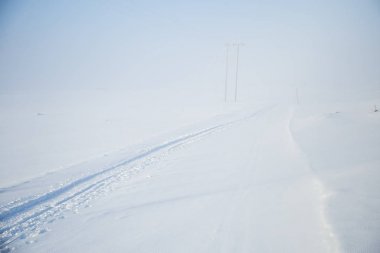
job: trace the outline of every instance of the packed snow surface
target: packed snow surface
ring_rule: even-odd
[[[287,103],[265,104],[231,110],[227,112],[225,108],[210,110],[201,117],[184,119],[176,128],[170,129],[163,123],[158,135],[149,136],[147,131],[140,134],[141,139],[135,138],[131,145],[49,172],[42,166],[19,182],[11,171],[2,170],[3,175],[9,175],[11,183],[3,182],[0,191],[1,252],[32,252],[378,252],[380,248],[380,170],[380,113],[372,111],[370,105],[378,101],[364,101],[356,103],[293,105]],[[64,162],[74,157],[61,157]]]

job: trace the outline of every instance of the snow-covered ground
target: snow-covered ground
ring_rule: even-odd
[[[324,102],[294,105],[290,103],[259,103],[243,106],[210,106],[209,102],[188,103],[182,100],[174,101],[178,107],[157,103],[157,107],[145,106],[139,95],[131,96],[126,104],[123,96],[99,94],[87,100],[95,102],[80,106],[75,97],[45,102],[51,106],[45,107],[39,102],[29,102],[34,106],[22,105],[23,97],[12,97],[13,107],[2,107],[2,150],[1,188],[0,192],[1,250],[21,252],[309,252],[377,252],[380,247],[380,190],[378,184],[380,177],[380,112],[373,112],[373,104],[380,104],[377,93],[370,98],[346,100],[339,103]],[[147,100],[158,99],[153,93]]]
[[[332,227],[340,242],[343,252],[378,252],[380,248],[380,189],[379,185],[380,175],[380,113],[374,111],[374,105],[380,103],[379,99],[354,102],[334,103],[335,104],[301,106],[296,112],[291,125],[296,140],[307,157],[311,168],[321,181],[326,189],[325,200],[327,207],[326,212]]]
[[[380,2],[372,0],[266,1],[253,0],[221,1],[88,0],[42,1],[21,0],[17,1],[0,1],[0,252],[236,252],[380,252],[380,111],[380,94]]]
[[[123,91],[97,90],[46,91],[38,92],[27,91],[15,92],[0,92],[0,113],[1,117],[0,128],[0,158],[1,162],[0,179],[0,187],[10,186],[50,172],[57,171],[72,165],[112,152],[144,142],[206,119],[236,110],[226,108],[218,104],[210,106],[208,99],[200,97],[197,101],[187,99],[192,95],[180,90],[176,91],[164,89],[142,90],[135,91],[131,90]]]

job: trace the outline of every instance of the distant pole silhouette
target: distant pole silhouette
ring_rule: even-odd
[[[238,76],[239,60],[239,53],[240,47],[241,45],[242,47],[243,43],[236,43],[232,45],[236,46],[237,51],[236,60],[236,66],[235,83],[235,104],[237,101],[238,84]]]
[[[227,100],[227,96],[228,80],[228,64],[229,50],[229,46],[231,45],[227,44],[226,45],[226,58],[225,75],[225,90],[224,99],[226,104]]]
[[[296,88],[296,100],[298,106],[299,104],[299,97],[298,88]]]

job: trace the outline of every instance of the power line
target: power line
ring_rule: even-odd
[[[235,82],[235,104],[237,101],[238,84],[238,77],[239,61],[240,46],[242,46],[245,44],[241,43],[234,43],[233,46],[236,47],[237,52],[236,57],[236,65]]]
[[[226,104],[227,100],[227,96],[228,80],[228,67],[229,63],[228,65],[229,49],[230,45],[228,44],[226,44],[226,58],[225,75],[225,94],[224,99]]]

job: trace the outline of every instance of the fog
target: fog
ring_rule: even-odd
[[[20,93],[42,91],[59,92],[63,90],[105,90],[129,92],[139,90],[164,90],[168,97],[178,94],[195,99],[202,94],[214,101],[223,101],[225,69],[225,43],[244,42],[240,50],[239,89],[239,98],[249,100],[253,97],[274,95],[291,96],[297,86],[301,93],[336,94],[351,92],[378,90],[380,86],[380,5],[378,1],[329,1],[318,1],[53,1],[2,1],[0,5],[0,93]],[[236,56],[235,48],[230,49],[229,91],[233,92]]]
[[[0,0],[0,252],[315,252],[378,252],[380,247],[380,170],[380,0],[177,0],[59,0]]]
[[[256,106],[262,104],[295,103],[297,89],[300,104],[378,98],[380,89],[380,4],[375,1],[69,1],[0,1],[0,138],[1,160],[5,170],[1,170],[2,184],[8,185],[21,180],[20,174],[27,178],[63,167],[155,137],[215,116],[238,110],[244,106]],[[237,104],[234,100],[236,80],[237,49],[232,43],[240,43]],[[225,104],[226,48],[229,43],[227,83],[227,102]]]

